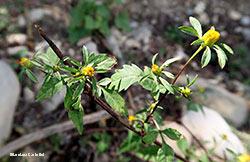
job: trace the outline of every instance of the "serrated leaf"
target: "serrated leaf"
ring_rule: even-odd
[[[152,59],[152,65],[154,65],[156,61],[156,57],[158,56],[158,53],[154,55]]]
[[[29,79],[31,79],[33,82],[38,83],[38,80],[36,76],[31,70],[26,68],[26,70],[25,71]]]
[[[204,41],[200,39],[194,41],[190,44],[193,45],[199,45],[203,43]]]
[[[88,64],[88,51],[86,47],[87,46],[83,46],[82,48],[82,52],[85,65],[85,68]]]
[[[223,69],[226,63],[227,59],[227,57],[225,53],[219,46],[215,45],[213,46],[215,46],[214,50],[216,51],[218,59],[219,64],[221,68],[222,69]]]
[[[102,91],[104,95],[105,99],[109,105],[110,105],[112,109],[122,115],[127,116],[128,114],[125,101],[124,100],[119,94],[119,93],[114,90],[111,90],[106,88],[102,88]]]
[[[180,138],[181,133],[176,130],[177,129],[170,128],[167,128],[161,132],[163,133],[169,138],[173,140],[179,140]]]
[[[162,134],[160,134],[161,136],[162,141],[162,145],[161,149],[158,150],[157,158],[159,162],[172,162],[174,159],[174,152],[172,148],[167,144],[166,143]]]
[[[73,100],[79,97],[82,93],[84,89],[85,84],[85,80],[81,80],[80,83],[73,94],[72,99]]]
[[[63,86],[63,82],[59,79],[57,77],[53,77],[51,78],[50,79],[50,80],[43,84],[38,93],[36,97],[36,101],[38,101],[43,100],[47,98],[51,98],[53,96],[61,90]]]
[[[207,46],[202,56],[201,63],[203,69],[205,66],[207,66],[211,59],[211,51],[209,47]]]
[[[143,141],[147,144],[152,144],[156,139],[158,135],[158,131],[153,130],[153,131],[148,132],[143,138]]]
[[[78,131],[80,135],[82,135],[83,129],[83,116],[84,114],[81,110],[80,112],[75,110],[71,110],[69,111],[68,112],[68,117],[72,120],[74,124],[77,128]]]
[[[172,58],[167,60],[162,64],[160,68],[164,68],[170,66],[168,65],[176,61],[181,60],[181,57],[174,57],[176,58]]]
[[[109,78],[103,78],[102,80],[98,81],[98,84],[102,86],[106,86],[110,83],[111,83],[112,80]]]
[[[234,53],[231,47],[224,43],[222,43],[223,48],[225,48],[230,54],[234,54]]]
[[[197,32],[198,33],[198,37],[201,38],[202,36],[202,30],[200,22],[195,18],[193,17],[189,17],[189,20],[191,24]]]
[[[170,93],[174,94],[174,91],[170,84],[163,78],[159,77],[160,80],[163,85]]]
[[[182,26],[178,28],[180,29],[180,30],[185,33],[191,35],[199,37],[198,33],[197,32],[197,31],[190,27],[184,26]]]
[[[68,110],[70,110],[72,105],[74,102],[72,99],[73,94],[74,92],[72,88],[68,86],[66,86],[66,93],[64,103],[64,107]]]
[[[142,70],[138,67],[136,65],[132,64],[133,65],[125,65],[124,64],[123,69],[120,69],[116,70],[115,74],[112,75],[111,78],[112,81],[110,85],[110,88],[114,88],[113,87],[120,92],[120,91],[128,89],[132,84],[136,83],[142,78],[143,74]]]

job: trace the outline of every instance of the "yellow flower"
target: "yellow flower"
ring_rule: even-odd
[[[135,117],[132,115],[130,115],[128,119],[130,123],[131,122],[135,120]]]
[[[186,89],[184,89],[180,92],[186,96],[190,95],[191,94],[191,90],[187,87],[184,88]]]
[[[156,103],[152,103],[150,106],[150,108],[154,109],[156,107]]]
[[[203,45],[211,47],[220,37],[220,33],[216,31],[214,30],[216,29],[211,29],[209,30],[205,33],[201,39],[201,40],[205,41],[203,43]]]
[[[160,67],[154,64],[153,66],[152,64],[152,72],[156,75],[160,75],[161,74],[161,70]]]
[[[226,134],[222,134],[221,138],[224,140],[228,139],[227,138],[227,135]]]
[[[250,155],[245,154],[241,154],[243,155],[238,156],[238,162],[250,162]]]
[[[203,92],[205,91],[205,88],[201,86],[199,86],[198,89],[198,91],[202,93]]]
[[[24,57],[24,58],[21,59],[20,64],[21,66],[25,66],[25,67],[29,68],[33,66],[33,64],[30,60],[30,59]]]
[[[94,72],[94,68],[90,66],[85,68],[84,68],[82,72],[85,76],[93,76]]]

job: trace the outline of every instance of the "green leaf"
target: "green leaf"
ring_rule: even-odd
[[[176,77],[171,73],[166,71],[162,71],[162,72],[165,76],[169,78],[174,79]]]
[[[167,128],[161,132],[163,133],[169,138],[173,140],[179,140],[180,138],[181,133],[176,130],[177,129],[170,128]]]
[[[157,158],[159,162],[172,162],[174,159],[174,152],[172,148],[167,144],[166,143],[161,133],[162,143],[162,148],[158,150],[157,157]]]
[[[222,43],[223,48],[225,48],[230,54],[234,54],[234,53],[231,47],[224,43]]]
[[[194,41],[190,44],[193,45],[199,45],[203,43],[204,41],[200,39]]]
[[[211,51],[209,47],[207,46],[202,56],[201,63],[203,69],[205,66],[207,66],[211,59]]]
[[[159,112],[155,111],[154,114],[155,119],[158,124],[161,125],[162,125],[162,118]],[[159,107],[160,106],[156,107],[159,108]]]
[[[125,12],[122,12],[116,16],[115,19],[115,25],[119,28],[127,32],[131,30],[130,25],[129,19],[129,15]]]
[[[174,57],[176,58],[172,58],[167,60],[162,64],[160,68],[164,68],[169,66],[169,64],[170,64],[181,59],[180,57]]]
[[[198,35],[197,31],[190,27],[184,26],[182,26],[178,28],[180,29],[180,30],[185,33],[190,35],[199,37],[199,33]]]
[[[187,84],[191,83],[190,82],[190,79],[188,74],[187,73],[186,78]]]
[[[146,161],[150,161],[155,162],[157,161],[156,157],[158,149],[159,151],[159,146],[153,145],[152,146],[142,147],[141,148],[134,151],[133,153],[140,158],[144,159]]]
[[[183,154],[185,154],[188,147],[188,144],[186,138],[182,138],[178,140],[177,143],[178,148],[180,149]]]
[[[94,59],[94,64],[93,66],[97,69],[107,69],[106,71],[117,62],[116,61],[114,58],[109,57],[105,54],[99,54],[95,56]]]
[[[154,65],[156,61],[156,57],[158,56],[158,53],[154,55],[152,59],[152,65]]]
[[[212,48],[216,51],[217,55],[219,64],[221,68],[222,69],[223,69],[226,63],[227,59],[227,57],[225,53],[219,46],[215,45],[214,44],[215,48]]]
[[[82,49],[83,57],[85,65],[85,68],[88,64],[88,51],[85,45],[84,47],[83,45]]]
[[[189,20],[191,24],[197,32],[198,33],[198,37],[201,38],[202,36],[202,30],[200,22],[195,18],[193,17],[189,17]]]
[[[31,79],[33,82],[38,83],[38,80],[36,76],[31,70],[26,68],[26,70],[25,71],[29,79]]]
[[[78,70],[72,67],[68,67],[67,65],[62,65],[64,66],[59,66],[59,69],[64,72],[67,73],[74,73],[78,72]]]
[[[102,91],[100,87],[100,86],[97,85],[97,89],[96,94],[98,98],[101,97],[102,93]]]
[[[125,101],[124,100],[119,94],[119,93],[113,90],[112,90],[105,88],[101,87],[102,89],[102,91],[104,95],[105,99],[107,102],[112,108],[112,109],[122,115],[127,116],[128,114]]]
[[[111,83],[112,80],[109,78],[103,78],[102,80],[98,81],[98,85],[102,86],[106,86],[110,83]]]
[[[163,78],[159,77],[160,80],[163,85],[170,93],[174,94],[174,91],[170,84]]]
[[[81,80],[83,81],[80,81],[80,83],[76,89],[72,97],[73,100],[79,97],[82,93],[84,89],[85,84],[85,80]]]
[[[83,117],[84,113],[82,111],[80,112],[75,110],[72,110],[68,111],[68,116],[73,122],[77,128],[78,131],[80,135],[82,135],[83,129]]]
[[[110,85],[110,88],[113,88],[114,86],[114,89],[120,91],[128,89],[132,84],[136,83],[142,78],[143,74],[142,70],[138,67],[136,65],[132,64],[133,65],[123,65],[123,69],[116,70],[115,74],[112,75],[111,78],[112,81]]]
[[[195,83],[198,78],[198,75],[194,76],[196,77],[191,81],[192,82],[188,84],[187,87],[189,87]]]
[[[36,97],[36,101],[38,101],[43,100],[47,98],[51,98],[53,96],[61,90],[63,86],[63,82],[59,79],[57,77],[54,77],[50,78],[50,80],[43,84]]]
[[[111,17],[111,15],[109,9],[104,5],[98,5],[97,8],[97,14],[105,19],[110,19]]]
[[[69,57],[69,61],[74,65],[78,67],[82,67],[82,65],[77,61],[70,58]]]
[[[33,64],[39,67],[44,67],[44,65],[40,62],[36,60],[32,59],[33,60],[30,60]]]
[[[66,86],[66,93],[64,103],[64,107],[68,110],[70,110],[72,105],[74,102],[72,99],[73,94],[74,92],[72,88],[68,86]]]
[[[158,135],[158,131],[154,130],[149,132],[143,137],[143,141],[147,144],[153,144],[151,143],[155,142],[156,139]]]
[[[95,21],[92,16],[86,15],[85,18],[85,28],[91,30],[96,29],[96,26]]]
[[[81,104],[81,96],[79,96],[76,101],[76,102],[72,104],[73,109],[79,111],[83,111],[83,108]]]
[[[19,73],[19,74],[18,78],[20,83],[22,82],[22,78],[25,71],[25,68],[23,68]]]
[[[97,88],[96,82],[94,78],[95,77],[91,77],[92,85],[92,95],[95,96],[96,90],[96,86]]]

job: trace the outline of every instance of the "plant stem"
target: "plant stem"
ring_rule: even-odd
[[[178,79],[180,75],[184,70],[193,58],[205,47],[201,46],[196,50],[196,51],[183,66],[179,72],[177,74],[171,84],[174,85],[177,80]],[[159,105],[163,100],[168,93],[168,90],[167,92],[160,96],[160,98],[156,105],[155,109],[149,114],[144,122],[147,123],[152,115],[153,115],[154,111],[158,108],[156,107],[159,106]]]
[[[132,131],[141,137],[143,137],[145,134],[138,131],[131,125],[129,124],[117,113],[107,104],[103,101],[101,99],[97,98],[94,95],[94,99],[96,102],[98,104],[105,110],[114,118],[118,121],[124,126],[128,129]],[[62,53],[53,42],[45,33],[38,25],[35,25],[35,26],[38,30],[41,36],[45,39],[52,49],[57,55],[61,60],[64,57]],[[175,153],[175,157],[183,161],[183,162],[187,162],[189,161],[185,159],[179,155]],[[67,60],[63,63],[71,67],[72,67],[69,61]],[[162,145],[159,141],[155,141],[154,143],[159,146],[162,147]],[[93,98],[92,93],[88,93],[89,96]]]

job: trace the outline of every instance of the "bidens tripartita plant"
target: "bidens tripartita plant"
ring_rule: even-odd
[[[64,57],[59,50],[54,44],[45,34],[40,27],[36,26],[42,36],[51,46],[45,54],[36,52],[32,58],[22,58],[20,63],[23,67],[20,76],[20,81],[24,72],[31,81],[38,82],[37,78],[31,69],[36,69],[46,74],[41,88],[36,97],[36,101],[38,101],[50,98],[57,93],[65,86],[66,90],[64,105],[68,112],[68,116],[72,120],[81,135],[83,131],[83,122],[84,108],[81,104],[82,96],[83,92],[91,97],[105,110],[113,117],[130,130],[128,134],[128,138],[122,143],[119,152],[132,151],[139,156],[143,156],[154,161],[172,161],[176,158],[187,162],[190,157],[187,153],[187,143],[185,138],[177,130],[170,128],[161,130],[160,126],[162,122],[161,115],[155,110],[164,108],[159,105],[166,95],[171,95],[182,96],[190,100],[192,92],[189,88],[197,80],[197,76],[191,81],[187,76],[187,85],[180,87],[174,85],[179,76],[194,57],[204,50],[201,59],[202,68],[208,64],[211,58],[211,48],[217,53],[219,64],[223,69],[227,60],[226,51],[233,55],[233,50],[227,45],[223,43],[217,43],[220,37],[219,32],[213,27],[203,35],[201,25],[197,19],[190,17],[191,27],[182,26],[179,30],[199,38],[190,45],[199,45],[198,49],[181,69],[176,76],[169,72],[168,69],[171,64],[179,60],[179,58],[171,58],[167,60],[161,65],[157,65],[156,60],[157,54],[153,56],[151,67],[145,66],[143,70],[134,64],[130,65],[123,65],[123,69],[117,69],[111,77],[103,78],[97,81],[95,76],[99,73],[104,73],[110,70],[117,63],[114,57],[102,54],[89,53],[84,45],[82,51],[83,61],[79,62],[69,57]],[[135,114],[129,116],[126,106],[126,103],[119,92],[126,90],[136,83],[151,93],[153,102],[148,104],[149,106],[141,110]],[[164,136],[176,141],[184,155],[177,155],[174,151],[166,142]],[[157,141],[157,136],[161,136],[161,142]],[[168,82],[167,78],[172,79],[171,83]],[[208,152],[205,156],[210,160]]]

